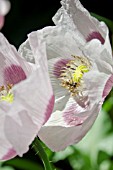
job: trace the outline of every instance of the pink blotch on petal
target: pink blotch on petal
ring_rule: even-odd
[[[85,108],[81,108],[79,105],[77,108],[77,105],[73,104],[72,105],[65,109],[63,113],[63,115],[64,119],[67,124],[67,125],[74,126],[78,126],[82,124],[83,124],[83,123],[87,118],[87,116],[83,117],[85,116],[81,117],[80,118],[79,113],[85,111]]]
[[[4,16],[1,16],[0,14],[0,29],[3,27],[4,23]]]
[[[61,73],[61,71],[63,68],[63,66],[64,68],[69,61],[71,60],[68,59],[61,59],[57,61],[54,66],[53,73],[57,78],[59,78]]]
[[[45,123],[45,121],[46,123],[49,118],[53,110],[54,104],[54,94],[50,99],[46,109],[45,118],[44,124]]]
[[[4,80],[5,84],[9,83],[14,85],[15,84],[19,83],[21,81],[26,79],[26,75],[24,71],[21,66],[16,65],[12,64],[12,65],[5,68],[4,71]]]
[[[108,95],[111,90],[113,86],[113,75],[111,75],[106,84],[104,88],[103,94],[102,97],[104,98]]]
[[[99,32],[95,32],[95,31],[91,33],[90,33],[86,39],[87,42],[92,41],[90,40],[96,39],[100,40],[100,41],[103,45],[105,41],[101,34]]]
[[[10,149],[6,154],[6,155],[3,156],[2,160],[7,160],[12,158],[16,156],[17,155],[15,150],[14,149]]]

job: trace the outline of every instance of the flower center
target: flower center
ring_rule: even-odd
[[[8,103],[12,103],[14,99],[14,96],[12,92],[11,91],[11,90],[13,86],[12,84],[7,84],[6,86],[2,85],[4,86],[0,86],[0,101],[7,101]]]
[[[61,70],[60,78],[59,78],[61,82],[61,86],[65,88],[70,92],[72,96],[74,96],[82,92],[84,86],[83,75],[89,71],[90,69],[91,64],[88,59],[84,57],[74,56],[73,55],[74,60],[70,60]]]

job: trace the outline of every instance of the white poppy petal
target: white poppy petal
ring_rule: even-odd
[[[4,16],[1,16],[0,14],[0,29],[3,27],[4,23]]]
[[[63,96],[68,95],[68,91],[62,87],[60,86],[60,82],[59,77],[60,79],[61,70],[64,69],[62,68],[66,66],[66,63],[70,61],[70,59],[54,58],[52,60],[51,58],[48,62],[48,69],[50,78],[54,93],[56,94],[55,97],[55,99],[57,99]]]
[[[6,39],[2,33],[0,33],[0,62],[1,60],[0,65],[0,85],[2,85],[7,82],[11,84],[12,83],[13,85],[21,81],[22,80],[23,80],[30,74],[33,69],[33,67],[29,64],[26,62],[25,61],[25,60],[20,57],[15,48],[11,45],[9,43]]]
[[[7,0],[0,0],[0,15],[4,15],[2,16],[6,15],[9,11],[10,7],[10,2]]]
[[[113,67],[112,60],[113,60],[112,57],[112,51],[104,46],[102,46],[100,42],[98,40],[95,40],[91,41],[84,46],[83,52],[86,56],[90,57],[88,58],[94,62],[92,63],[96,63],[99,70],[101,71],[108,72],[108,73],[112,72]]]
[[[87,39],[90,35],[91,36],[92,33],[97,32],[101,37],[105,39],[106,35],[106,31],[107,29],[106,25],[102,22],[99,22],[96,18],[92,17],[89,13],[82,5],[79,0],[62,0],[61,2],[62,6],[58,11],[54,17],[53,16],[53,21],[54,21],[56,25],[63,25],[63,24],[67,25],[67,27],[72,29],[76,31],[76,30],[80,32],[87,41]],[[97,38],[98,40],[98,35]]]
[[[105,85],[103,92],[103,98],[104,98],[108,95],[111,90],[113,86],[113,73],[109,78]]]
[[[3,27],[5,18],[4,16],[9,12],[10,8],[10,2],[7,0],[0,0],[0,29]]]
[[[47,115],[44,114],[48,109],[50,103],[50,111],[52,108],[54,103],[54,99],[52,89],[50,84],[48,80],[48,77],[46,77],[46,73],[45,75],[40,68],[36,71],[27,79],[13,88],[13,92],[14,94],[15,100],[17,99],[17,103],[20,102],[24,104],[22,105],[26,106],[26,109],[30,111],[32,112],[31,118],[32,116],[36,118],[37,118],[39,113],[39,115],[41,114],[43,121],[42,123],[44,123],[49,115],[51,113],[47,113]],[[41,111],[43,113],[40,113]],[[30,112],[28,113],[31,114]],[[16,103],[15,104],[16,106]]]
[[[61,111],[65,108],[65,105],[68,101],[70,97],[69,94],[67,95],[65,95],[55,100],[55,104],[54,107],[53,112],[58,111],[58,110]]]
[[[88,111],[90,108],[90,106],[88,102],[86,106],[84,102],[84,107],[80,100],[78,101],[80,102],[77,101],[72,97],[69,98],[68,96],[64,97],[58,100],[57,103],[55,100],[55,106],[60,105],[58,109],[54,109],[54,112],[49,119],[45,124],[45,126],[50,125],[50,124],[53,125],[53,124],[57,126],[59,125],[61,126],[65,125],[63,126],[73,126],[73,125],[77,126],[83,123],[88,116],[89,116],[88,113],[89,113]],[[53,122],[55,121],[53,120],[59,120],[57,121]],[[60,124],[58,123],[59,121],[60,119]]]
[[[9,107],[7,105],[3,104],[0,103],[0,160],[5,160],[10,159],[16,156],[17,155],[16,152],[13,147],[10,143],[6,137],[4,128],[5,116],[7,110],[8,112]]]
[[[35,61],[30,45],[28,39],[26,41],[19,46],[18,52],[22,57],[26,59],[26,61],[30,62],[31,63],[35,63]]]
[[[23,155],[23,153],[27,152],[29,148],[29,146],[32,142],[36,136],[37,135],[37,131],[39,127],[34,124],[31,118],[28,114],[26,110],[20,110],[22,111],[18,112],[18,120],[15,121],[13,117],[16,115],[12,114],[14,115],[7,115],[5,119],[5,125],[4,123],[5,128],[3,129],[5,129],[5,133],[8,140],[12,145],[18,155],[21,156]],[[15,114],[17,114],[16,111]]]
[[[82,55],[82,53],[79,47],[78,48],[78,43],[81,44],[81,38],[74,35],[74,32],[70,30],[69,29],[67,33],[66,27],[61,28],[63,27],[57,26],[59,27],[46,27],[41,30],[37,31],[37,33],[35,33],[39,36],[38,37],[42,35],[45,42],[46,42],[47,54],[48,60],[54,58],[52,57],[57,58],[67,58],[65,57],[71,58],[71,55],[75,55],[74,54],[78,55]]]
[[[102,36],[99,32],[92,32],[92,33],[88,35],[87,40],[86,38],[87,42],[88,42],[94,39],[98,39],[101,43],[102,44],[106,43],[105,42],[104,38]]]
[[[88,72],[85,76],[84,74],[84,78],[85,84],[87,88],[86,90],[88,94],[89,100],[92,105],[96,102],[98,103],[98,102],[102,101],[103,90],[107,81],[109,77],[108,75],[103,73],[99,73],[98,71],[90,71],[92,72]]]
[[[77,100],[73,100],[75,99],[71,97],[67,103],[63,111],[62,110],[62,115],[66,124],[69,126],[78,126],[82,124],[83,124],[83,122],[87,119],[88,115],[89,107],[89,102],[86,106],[82,106],[81,102],[80,104],[80,99],[78,104],[76,101]]]
[[[80,133],[81,127],[79,126],[75,127],[71,127],[55,126],[44,126],[44,128],[43,126],[39,132],[39,137],[51,150],[56,152],[59,151],[60,151],[66,148],[66,146],[70,145],[73,140],[73,138],[77,137]],[[76,141],[77,140],[74,140],[74,144]]]
[[[82,125],[76,126],[64,126],[63,122],[62,125],[57,125],[56,121],[57,123],[59,119],[57,120],[54,119],[53,123],[47,123],[47,127],[46,125],[42,127],[38,134],[40,139],[52,150],[55,151],[59,151],[65,149],[66,147],[75,143],[78,143],[86,134],[89,129],[90,129],[94,122],[97,116],[100,109],[100,106],[96,105],[90,110],[90,116],[86,119]]]
[[[1,158],[0,159],[1,160],[8,160],[14,158],[16,155],[17,157],[17,154],[15,150],[11,148],[8,150],[7,148],[7,153]],[[5,145],[8,146],[8,143]],[[5,138],[5,140],[6,140],[6,139]]]

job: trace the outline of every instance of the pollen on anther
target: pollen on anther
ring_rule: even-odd
[[[87,58],[85,59],[84,57],[74,56],[72,54],[72,56],[74,59],[67,62],[64,67],[62,67],[60,71],[61,73],[59,77],[60,83],[60,85],[66,89],[70,92],[72,96],[74,96],[80,93],[82,93],[81,88],[82,90],[82,86],[83,80],[82,82],[83,76],[84,74],[90,70],[90,63]]]
[[[9,84],[0,86],[0,101],[5,101],[9,103],[12,103],[14,99],[14,96],[12,92],[11,91],[11,90],[13,86],[14,85],[7,83]]]

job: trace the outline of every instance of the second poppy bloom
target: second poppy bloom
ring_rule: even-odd
[[[53,18],[54,23],[55,22],[56,26],[52,27],[47,27],[41,30],[30,33],[26,42],[21,46],[19,50],[22,56],[26,58],[27,60],[35,63],[33,54],[30,45],[37,49],[36,44],[40,36],[42,39],[41,43],[45,42],[46,46],[48,61],[49,73],[53,89],[55,96],[55,104],[53,112],[51,116],[41,129],[38,135],[43,142],[50,148],[54,151],[59,151],[65,148],[69,145],[79,142],[91,127],[93,124],[102,106],[103,102],[105,98],[111,90],[113,83],[113,66],[112,53],[110,44],[109,40],[108,29],[104,22],[99,22],[96,18],[92,17],[89,13],[81,4],[78,0],[62,0],[61,2],[62,6]]]
[[[6,39],[3,34],[0,34],[0,159],[3,160],[11,159],[17,155],[21,156],[29,150],[29,146],[37,135],[41,127],[48,119],[52,111],[54,103],[54,98],[52,89],[49,78],[47,62],[46,53],[44,49],[45,45],[44,43],[40,44],[40,39],[37,43],[37,48],[39,45],[39,50],[32,50],[33,56],[37,55],[35,60],[36,64],[35,65],[28,62],[21,58],[14,46],[11,45]]]

